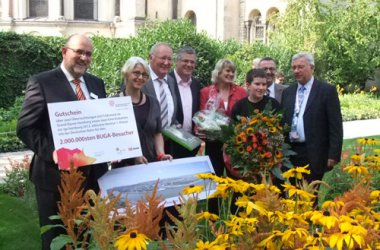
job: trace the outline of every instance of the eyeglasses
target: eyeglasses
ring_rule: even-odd
[[[138,77],[142,76],[144,79],[148,79],[149,77],[149,75],[145,73],[137,71],[133,71],[132,73],[134,76],[138,78]]]
[[[80,49],[75,49],[68,47],[65,48],[72,50],[75,53],[80,56],[92,57],[92,52],[90,51],[88,51]]]

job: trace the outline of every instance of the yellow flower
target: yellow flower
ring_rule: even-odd
[[[223,198],[227,198],[229,195],[229,191],[231,191],[232,190],[229,185],[224,184],[220,184],[216,186],[216,191],[207,198],[216,198],[220,197]]]
[[[332,248],[336,247],[338,249],[336,250],[349,249],[353,249],[354,247],[355,242],[358,243],[359,246],[361,246],[365,244],[364,238],[360,236],[344,232],[345,233],[335,233],[331,235],[328,239],[329,246]],[[343,246],[345,246],[348,248],[343,248]]]
[[[288,179],[294,177],[301,180],[303,178],[302,174],[310,174],[311,171],[307,169],[310,166],[308,165],[304,166],[306,167],[298,167],[290,169],[287,171],[283,173],[283,177]]]
[[[267,214],[267,210],[263,207],[258,204],[251,201],[246,197],[239,197],[235,203],[238,207],[245,207],[246,209],[247,214],[249,215],[253,212],[251,211],[254,210],[258,211],[260,215],[265,215]]]
[[[285,246],[292,247],[293,249],[295,241],[299,241],[306,238],[308,236],[309,236],[308,230],[304,228],[296,228],[294,229],[289,229],[283,232],[282,239],[281,239]]]
[[[370,193],[370,198],[372,202],[373,200],[375,204],[380,198],[380,190],[375,190]]]
[[[322,205],[322,209],[324,210],[330,208],[337,208],[339,209],[341,208],[346,204],[342,201],[336,201],[338,202],[330,201],[325,201]]]
[[[150,240],[146,235],[139,233],[137,230],[133,229],[135,230],[131,230],[117,238],[114,245],[118,250],[145,250],[147,249],[147,245]]]
[[[198,194],[203,191],[204,186],[203,185],[200,185],[196,186],[190,186],[183,189],[182,192],[183,195],[187,195],[194,194],[194,193]]]
[[[334,216],[330,216],[330,213],[326,211],[325,212],[319,211],[314,211],[313,214],[310,219],[314,224],[317,224],[322,225],[330,229],[339,223],[339,222],[338,218]]]
[[[248,127],[246,130],[246,134],[249,135],[254,132],[254,129],[252,127]]]
[[[194,250],[217,250],[218,248],[219,247],[215,245],[216,243],[217,242],[213,242],[209,243],[209,241],[204,242],[201,240],[199,240],[196,245],[196,249]]]
[[[364,160],[365,154],[355,154],[351,156],[351,160],[353,163],[354,164],[361,164]]]
[[[241,154],[245,152],[243,151],[245,151],[243,146],[239,146],[238,148],[237,146],[237,151]]]
[[[349,165],[345,167],[344,166],[343,170],[350,174],[353,174],[354,176],[361,175],[359,174],[367,175],[369,174],[368,170],[365,166],[359,165]]]
[[[294,197],[292,196],[296,195],[301,199],[305,199],[303,200],[309,201],[314,198],[315,198],[315,195],[311,194],[292,185],[288,184],[283,184],[281,185],[285,188],[284,191],[288,191],[289,197]]]
[[[208,220],[215,221],[220,218],[219,217],[219,216],[215,214],[211,213],[210,213],[206,211],[207,212],[202,212],[197,214],[196,216],[197,220],[201,220],[204,219]]]
[[[269,129],[269,132],[274,133],[277,131],[276,127],[271,126]]]

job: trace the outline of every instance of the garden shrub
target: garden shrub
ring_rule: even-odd
[[[341,110],[344,121],[363,120],[368,119],[373,119],[380,118],[380,102],[378,98],[374,94],[362,92],[351,94],[341,94],[340,96]]]
[[[279,18],[274,32],[270,34],[270,42],[292,51],[307,51],[315,54],[316,64],[316,75],[320,78],[328,81],[336,85],[357,85],[364,87],[366,81],[373,78],[375,69],[380,67],[380,45],[379,41],[380,17],[378,14],[380,10],[380,3],[370,0],[360,0],[347,2],[343,2],[339,0],[323,1],[307,0],[288,0],[286,13]]]
[[[33,74],[56,67],[60,60],[60,55],[58,47],[61,45],[56,42],[60,39],[58,38],[49,38],[26,35],[22,35],[10,32],[0,32],[0,70],[0,93],[2,93],[2,97],[0,100],[0,108],[11,106],[16,97],[21,95],[26,86],[27,79]]]
[[[2,191],[12,196],[19,197],[23,197],[26,193],[28,188],[30,160],[28,156],[25,156],[22,161],[18,161],[9,159],[9,166],[5,168],[5,177],[4,182],[1,186]]]

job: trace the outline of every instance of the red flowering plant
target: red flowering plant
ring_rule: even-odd
[[[261,112],[255,109],[252,116],[246,117],[238,117],[238,121],[232,122],[229,127],[224,127],[223,131],[226,139],[225,143],[224,158],[228,169],[233,176],[241,178],[255,180],[259,177],[270,173],[274,174],[277,178],[282,179],[281,166],[291,167],[291,164],[287,157],[291,152],[288,145],[284,143],[284,129],[281,123],[282,114],[272,112],[268,106]]]

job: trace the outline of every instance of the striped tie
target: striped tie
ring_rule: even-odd
[[[164,83],[163,80],[158,79],[159,85],[160,95],[160,99],[161,117],[162,127],[163,129],[168,126],[169,122],[168,121],[168,107],[167,98],[164,87]]]
[[[75,89],[76,95],[78,100],[86,100],[86,98],[80,86],[80,82],[81,83],[80,79],[75,79],[71,81],[75,84],[76,87]]]

